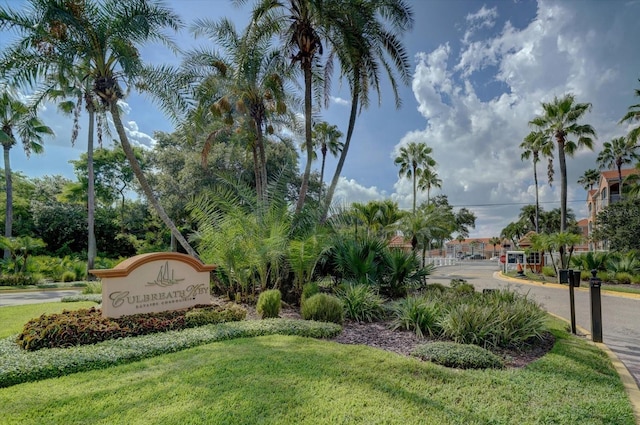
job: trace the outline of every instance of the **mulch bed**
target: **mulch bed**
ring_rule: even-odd
[[[343,330],[341,334],[331,340],[339,343],[348,344],[367,345],[372,347],[389,351],[402,355],[409,356],[416,346],[420,344],[428,343],[431,339],[418,337],[414,332],[403,330],[392,330],[387,322],[361,323],[347,320],[343,325]],[[503,358],[507,367],[514,368],[521,368],[542,357],[554,346],[555,338],[549,332],[539,343],[525,350],[500,349],[493,352]],[[301,319],[299,312],[290,306],[281,310],[280,317]],[[255,306],[243,305],[248,311],[247,319],[259,319],[260,317],[255,310]]]

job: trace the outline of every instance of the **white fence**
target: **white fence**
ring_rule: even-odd
[[[451,266],[456,265],[458,260],[456,258],[448,257],[447,258],[441,257],[428,257],[430,258],[425,258],[425,264],[432,264],[436,267],[447,266]]]

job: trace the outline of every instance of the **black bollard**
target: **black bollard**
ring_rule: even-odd
[[[591,271],[592,277],[590,281],[591,316],[592,328],[592,342],[603,342],[602,333],[602,324],[601,301],[601,280],[596,277],[597,271],[595,269]]]
[[[571,331],[574,335],[577,334],[576,327],[575,308],[575,304],[574,287],[575,277],[578,277],[578,284],[579,280],[580,272],[569,269],[568,273],[569,283],[570,307]]]

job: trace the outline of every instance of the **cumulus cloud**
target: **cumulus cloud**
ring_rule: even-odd
[[[569,204],[579,218],[584,214],[585,191],[574,183],[587,168],[595,168],[595,157],[604,142],[626,131],[617,122],[632,102],[633,86],[640,64],[633,42],[640,34],[635,18],[640,12],[640,5],[618,3],[618,8],[590,2],[586,8],[580,3],[540,0],[535,18],[526,26],[517,28],[507,21],[489,36],[471,41],[479,28],[493,28],[499,10],[483,7],[466,17],[467,30],[458,52],[447,42],[428,52],[418,52],[412,86],[419,110],[426,122],[424,129],[410,130],[393,149],[394,153],[410,140],[424,141],[433,148],[443,186],[442,192],[447,194],[452,205],[483,205],[473,209],[478,216],[479,228],[474,232],[479,236],[493,236],[517,216],[522,203],[534,204],[535,192],[531,162],[521,162],[519,145],[530,130],[527,122],[542,112],[540,103],[571,92],[579,102],[592,102],[593,110],[583,120],[595,127],[599,137],[594,152],[581,152],[568,159],[569,200],[580,200]],[[549,188],[546,176],[546,162],[538,163],[541,203],[546,210],[559,207],[559,169],[555,172],[556,182]],[[393,198],[403,205],[412,199],[410,180],[399,179],[394,186]],[[502,88],[492,97],[481,96],[478,91],[488,83]],[[634,62],[622,67],[621,58]]]
[[[351,102],[348,100],[338,97],[331,96],[330,98],[332,102],[332,103],[343,106],[347,106],[350,105]]]
[[[353,179],[348,179],[344,177],[340,177],[337,184],[334,196],[334,204],[338,205],[345,204],[350,204],[354,202],[360,202],[365,203],[369,201],[385,199],[387,196],[386,192],[380,190],[375,186],[367,187],[362,185]]]

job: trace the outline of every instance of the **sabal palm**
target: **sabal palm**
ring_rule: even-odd
[[[496,245],[498,245],[501,243],[501,239],[498,237],[491,237],[488,242],[493,246],[493,255],[495,258],[496,252]]]
[[[412,179],[413,187],[413,204],[412,211],[415,215],[416,207],[416,196],[417,180],[425,170],[435,166],[436,162],[430,155],[433,150],[424,143],[410,142],[408,145],[401,147],[398,155],[395,159],[394,163],[400,167],[398,176]]]
[[[43,149],[43,136],[53,135],[53,130],[42,122],[37,116],[36,112],[18,99],[6,86],[0,85],[0,142],[3,146],[5,179],[6,202],[5,217],[5,237],[12,238],[13,212],[13,194],[12,177],[10,161],[10,149],[20,140],[28,157],[31,152],[41,153]],[[5,248],[4,255],[5,260],[11,254]]]
[[[620,123],[627,123],[636,122],[640,121],[640,102],[639,104],[631,105],[628,109],[628,111],[625,115],[620,121]],[[631,129],[627,137],[631,140],[637,143],[638,139],[640,136],[640,125]],[[640,89],[635,89],[635,96],[640,97]]]
[[[320,179],[321,189],[324,182],[324,172],[327,153],[331,153],[333,156],[337,156],[342,149],[343,143],[339,140],[343,135],[336,126],[323,121],[313,126],[313,138],[315,142],[315,146],[319,145],[322,157]]]
[[[285,80],[290,77],[291,71],[285,63],[281,49],[274,48],[269,37],[264,36],[252,25],[242,33],[237,32],[232,22],[225,18],[218,22],[198,19],[191,29],[196,35],[206,34],[218,45],[223,47],[222,51],[195,50],[187,53],[183,68],[198,85],[195,100],[219,117],[223,117],[227,126],[235,124],[242,126],[242,117],[245,117],[245,128],[253,140],[250,145],[254,161],[254,169],[258,199],[264,200],[267,187],[267,163],[264,136],[268,131],[268,123],[278,115],[284,114],[287,109]],[[241,118],[235,121],[234,116]]]
[[[429,167],[421,172],[417,185],[420,190],[427,190],[427,206],[430,202],[430,190],[433,188],[442,188],[442,180],[438,176],[437,172]]]
[[[526,136],[520,147],[524,151],[521,155],[521,160],[528,160],[531,158],[533,162],[534,179],[535,189],[535,219],[534,226],[537,234],[539,231],[539,195],[537,171],[537,164],[540,160],[540,155],[548,157],[552,157],[552,150],[553,146],[550,142],[549,137],[545,136],[545,134],[539,131],[533,131]],[[553,171],[551,164],[548,168],[548,179],[550,185],[553,179],[552,173]]]
[[[529,124],[537,130],[541,131],[548,137],[554,137],[557,144],[559,164],[561,175],[561,232],[565,231],[567,223],[566,217],[567,209],[567,176],[566,155],[572,156],[577,149],[585,147],[593,150],[593,138],[596,133],[592,126],[587,124],[579,124],[578,122],[591,108],[591,103],[576,103],[574,94],[568,94],[561,98],[554,97],[553,101],[548,103],[542,102],[543,114],[534,118]],[[569,137],[577,137],[577,142],[571,141]]]
[[[118,102],[124,99],[128,88],[133,88],[144,67],[138,47],[149,41],[161,42],[173,48],[173,44],[168,36],[163,33],[165,29],[178,30],[181,25],[179,17],[160,3],[152,0],[130,0],[125,2],[117,0],[69,2],[55,2],[40,0],[29,0],[30,6],[27,13],[6,9],[0,9],[0,15],[7,26],[13,27],[20,31],[21,38],[5,52],[5,57],[13,57],[14,77],[29,81],[56,70],[90,66],[86,77],[92,85],[94,93],[110,113],[121,144],[146,197],[164,223],[188,253],[197,257],[196,253],[166,213],[153,192],[137,160],[121,119]]]
[[[589,169],[584,172],[584,174],[578,179],[577,183],[581,185],[586,190],[592,190],[594,185],[598,183],[600,176],[600,172],[595,169]]]
[[[596,161],[601,169],[609,168],[615,166],[618,174],[620,200],[623,196],[623,191],[622,166],[631,163],[635,160],[639,160],[638,152],[637,152],[640,147],[631,138],[623,137],[613,138],[610,142],[605,142],[603,145],[603,149],[599,154]]]
[[[322,217],[326,217],[332,201],[349,149],[358,113],[369,105],[369,91],[373,89],[380,96],[383,71],[389,80],[395,99],[396,107],[400,107],[401,101],[398,92],[398,83],[409,84],[411,77],[411,65],[409,56],[401,40],[401,36],[413,27],[413,13],[409,5],[403,0],[372,0],[356,1],[352,0],[348,2],[338,2],[326,1],[326,3],[340,5],[337,9],[331,9],[329,13],[337,13],[333,18],[338,20],[339,24],[332,27],[331,40],[334,40],[326,69],[333,70],[331,58],[336,57],[340,64],[341,76],[347,79],[351,92],[351,107],[348,126],[343,149],[339,158],[336,169],[324,201]]]

